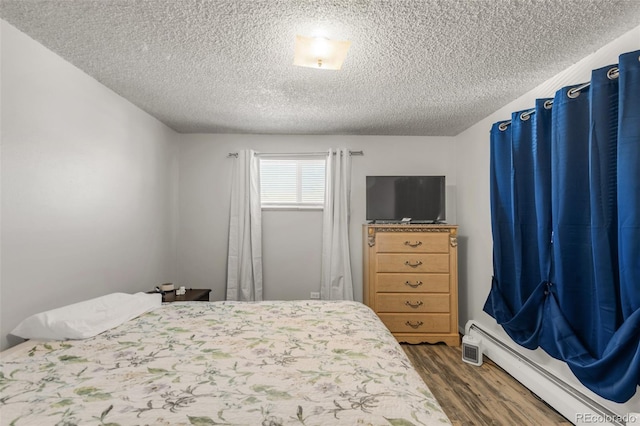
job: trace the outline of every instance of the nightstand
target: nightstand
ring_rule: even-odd
[[[164,294],[162,298],[162,302],[169,302],[192,301],[209,301],[210,289],[187,289],[185,295],[176,295],[175,291],[169,292]]]

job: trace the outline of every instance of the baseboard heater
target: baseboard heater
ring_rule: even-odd
[[[517,351],[484,329],[476,321],[469,321],[465,328],[465,335],[470,335],[480,340],[481,352],[493,361],[540,398],[574,424],[601,424],[625,426],[629,424],[637,424],[632,417],[627,423],[627,415],[615,413],[592,398],[581,392],[541,366]]]

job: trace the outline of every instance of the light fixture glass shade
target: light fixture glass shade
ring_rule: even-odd
[[[336,70],[342,69],[341,68],[351,43],[350,41],[331,40],[326,38],[318,37],[307,37],[296,35],[294,61],[294,65],[319,69]]]

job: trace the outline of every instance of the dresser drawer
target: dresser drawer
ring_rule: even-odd
[[[400,252],[431,253],[449,253],[449,233],[440,233],[398,232],[396,233],[378,233],[376,239],[377,251],[380,253]]]
[[[449,265],[450,259],[448,254],[378,254],[375,258],[377,272],[419,272],[426,273],[430,272],[437,273],[445,273],[449,272]]]
[[[393,333],[413,333],[436,332],[446,333],[450,332],[450,314],[399,314],[379,313],[378,315],[389,330]]]
[[[378,273],[375,278],[376,282],[375,286],[377,292],[405,292],[409,293],[422,292],[447,293],[451,290],[449,282],[450,278],[449,274],[435,273],[430,274],[422,273],[413,274],[409,273]]]
[[[434,313],[450,313],[450,303],[449,294],[398,294],[380,293],[376,295],[375,312],[382,312]]]

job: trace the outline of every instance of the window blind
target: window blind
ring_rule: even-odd
[[[295,159],[289,158],[260,158],[260,168],[261,202],[263,207],[285,208],[290,207],[320,207],[324,206],[325,184],[325,174],[326,158],[308,158]]]

